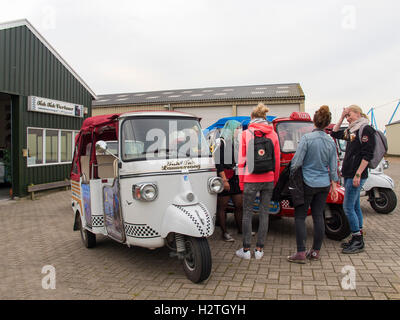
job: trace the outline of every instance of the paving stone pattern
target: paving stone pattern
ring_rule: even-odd
[[[321,260],[302,265],[290,264],[285,258],[296,249],[294,219],[284,218],[271,221],[263,259],[257,261],[253,258],[249,261],[241,260],[235,256],[235,250],[241,247],[241,237],[236,233],[232,213],[228,218],[228,229],[236,240],[232,243],[222,242],[219,227],[209,240],[213,261],[211,277],[201,284],[194,284],[185,277],[181,263],[175,258],[169,258],[169,249],[163,248],[152,251],[139,247],[130,248],[99,235],[97,247],[93,249],[83,247],[79,232],[73,232],[73,217],[70,205],[70,191],[39,193],[37,201],[27,199],[0,202],[0,299],[200,299],[232,300],[241,299],[341,300],[346,299],[379,300],[400,299],[400,243],[398,233],[400,226],[399,206],[391,215],[381,215],[373,211],[366,199],[361,200],[365,218],[366,252],[354,255],[341,255],[340,243],[328,239],[324,240]],[[344,276],[341,269],[346,266],[354,266],[356,271],[356,290],[343,290],[341,284]],[[42,267],[52,265],[56,271],[56,290],[46,290],[42,288],[42,279],[47,275],[42,273]],[[384,172],[396,180],[396,194],[400,199],[400,158],[390,158],[390,168]],[[312,238],[312,220],[307,218],[308,246]],[[257,227],[257,216],[253,225]]]

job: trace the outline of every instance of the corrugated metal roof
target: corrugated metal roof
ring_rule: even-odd
[[[27,19],[22,19],[20,20],[12,21],[10,22],[0,23],[0,30],[8,29],[17,27],[26,26],[47,48],[67,69],[85,88],[92,96],[95,99],[97,99],[97,96],[76,72],[72,68],[58,53],[36,29],[32,25]]]
[[[400,120],[396,121],[386,125],[387,126],[388,126],[396,124],[400,124]]]
[[[152,104],[156,103],[161,104],[189,102],[221,101],[230,100],[251,100],[274,99],[304,99],[304,93],[299,83],[291,83],[289,84],[277,84],[255,85],[243,86],[221,87],[170,90],[143,92],[128,93],[110,94],[98,95],[98,100],[93,102],[93,107],[102,107],[110,105],[124,105],[147,104]]]

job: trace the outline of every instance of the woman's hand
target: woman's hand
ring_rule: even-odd
[[[224,190],[229,192],[230,190],[230,185],[228,180],[224,180]]]
[[[335,202],[337,202],[339,197],[338,195],[336,183],[334,182],[332,182],[331,187],[331,191],[330,189],[331,195],[331,199]]]
[[[349,112],[348,108],[343,108],[342,114],[341,117],[342,120],[346,118],[346,117]]]
[[[356,189],[357,188],[360,186],[360,182],[361,178],[360,176],[357,177],[356,175],[353,179],[353,185]]]
[[[339,131],[341,126],[349,111],[348,108],[343,108],[343,110],[340,118],[335,125],[332,130],[334,132],[335,132]]]

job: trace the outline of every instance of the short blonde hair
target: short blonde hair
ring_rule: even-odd
[[[261,118],[265,119],[266,118],[266,114],[268,113],[270,109],[262,103],[259,103],[253,110],[251,114],[251,117],[252,119],[257,118]]]
[[[368,116],[365,114],[361,108],[362,107],[360,107],[356,105],[351,105],[347,108],[351,111],[356,112],[354,113],[358,113],[362,116],[361,117],[365,118],[369,120]]]

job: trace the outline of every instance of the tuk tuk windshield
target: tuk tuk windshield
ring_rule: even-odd
[[[202,132],[201,128],[197,119],[190,118],[154,117],[144,118],[146,117],[136,117],[124,120],[122,126],[121,146],[122,154],[122,160],[126,161],[164,159],[171,159],[195,157],[209,157],[211,156],[208,144]]]
[[[311,132],[314,128],[313,122],[297,121],[284,121],[286,122],[281,122],[277,124],[277,132],[280,144],[281,152],[286,153],[295,153],[300,140],[303,135]]]

